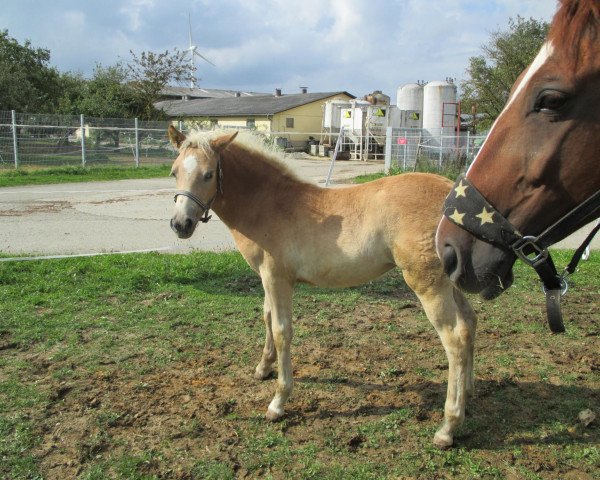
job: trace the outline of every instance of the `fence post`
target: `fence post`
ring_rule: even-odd
[[[467,130],[466,149],[465,158],[466,156],[466,161],[468,162],[470,151],[470,130]]]
[[[340,129],[339,133],[334,150],[333,154],[331,156],[331,161],[327,176],[325,183],[325,186],[328,187],[330,183],[331,177],[336,159],[339,152],[343,143],[344,128],[343,125]]]
[[[409,139],[408,132],[405,130],[403,134],[405,139],[404,149],[403,156],[403,170],[406,170],[407,166],[407,151],[409,147]]]
[[[86,167],[86,157],[85,138],[86,133],[85,131],[85,127],[84,116],[82,113],[80,116],[81,143],[82,167]]]
[[[441,168],[443,159],[443,127],[440,131],[440,137],[439,156],[439,168]]]
[[[393,130],[391,126],[387,126],[386,131],[385,156],[384,163],[384,173],[389,174],[391,168],[392,156],[392,142]]]
[[[15,110],[11,110],[12,124],[12,129],[13,145],[13,149],[15,169],[18,169],[19,167],[18,148],[17,137],[16,118],[16,114]]]
[[[135,161],[136,167],[139,167],[139,136],[138,123],[138,119],[137,116],[134,120],[135,134]]]

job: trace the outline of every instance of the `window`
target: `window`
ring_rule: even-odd
[[[286,118],[286,128],[294,128],[294,118]]]
[[[255,123],[255,119],[251,118],[253,119],[247,119],[246,122],[246,127],[252,129],[254,129],[256,125]]]

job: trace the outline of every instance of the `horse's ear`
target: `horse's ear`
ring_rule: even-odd
[[[178,149],[179,149],[183,142],[186,138],[184,134],[177,130],[173,125],[169,125],[168,130],[168,136],[170,141],[172,145]]]
[[[228,135],[222,135],[210,141],[210,145],[215,152],[219,153],[226,149],[233,141],[236,137],[239,131],[237,131],[232,134]]]

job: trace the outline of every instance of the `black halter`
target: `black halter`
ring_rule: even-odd
[[[198,197],[191,192],[187,190],[176,190],[174,197],[174,201],[176,202],[178,196],[184,196],[190,199],[200,207],[203,211],[203,216],[198,220],[203,223],[207,223],[213,216],[208,214],[219,192],[220,193],[223,194],[222,182],[223,176],[220,157],[217,162],[217,190],[212,198],[206,203]]]
[[[516,256],[535,269],[543,283],[543,289],[546,294],[546,304],[550,329],[556,333],[565,331],[560,308],[560,300],[568,288],[567,279],[575,270],[586,248],[600,228],[600,223],[593,229],[583,243],[577,250],[562,274],[558,274],[547,248],[570,234],[578,227],[584,225],[598,217],[600,213],[600,190],[549,227],[538,236],[527,236],[518,231],[510,222],[495,209],[464,175],[461,175],[446,199],[444,206],[444,215],[452,222],[482,240],[500,247],[514,252]]]

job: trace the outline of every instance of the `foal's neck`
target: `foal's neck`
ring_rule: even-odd
[[[263,222],[266,216],[272,216],[293,207],[290,200],[294,198],[299,198],[307,191],[317,187],[299,179],[284,166],[277,163],[277,161],[266,158],[261,152],[251,150],[233,143],[223,154],[221,160],[221,166],[223,174],[222,182],[223,192],[219,192],[213,206],[214,210],[229,228],[239,229],[243,224],[249,222],[255,225]]]

